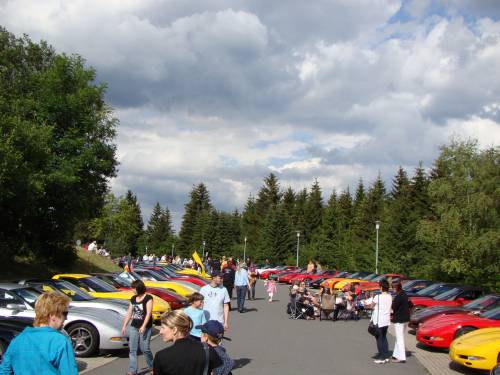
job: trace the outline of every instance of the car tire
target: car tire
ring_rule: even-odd
[[[92,325],[88,323],[79,322],[71,325],[65,328],[65,329],[70,337],[75,354],[75,356],[80,357],[88,357],[95,353],[98,349],[99,345],[99,334],[96,328]]]
[[[469,326],[465,326],[457,330],[455,334],[454,339],[455,339],[464,335],[468,333],[476,330],[477,328]]]

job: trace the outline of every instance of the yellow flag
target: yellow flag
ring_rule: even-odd
[[[194,251],[192,255],[193,260],[201,267],[202,271],[202,275],[205,275],[205,268],[201,259],[196,251]]]

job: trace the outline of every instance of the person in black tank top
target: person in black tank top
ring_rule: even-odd
[[[153,368],[153,356],[150,348],[150,344],[152,329],[152,317],[153,297],[146,293],[146,287],[142,281],[138,280],[132,283],[132,287],[136,288],[136,294],[131,298],[128,310],[122,326],[122,335],[125,336],[128,326],[129,337],[129,366],[127,375],[133,375],[137,374],[137,351],[139,347],[144,355],[148,366],[148,371],[151,372]],[[130,326],[127,325],[131,322]]]

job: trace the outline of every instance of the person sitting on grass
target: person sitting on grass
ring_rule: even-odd
[[[222,324],[215,320],[208,320],[205,324],[196,326],[202,333],[201,342],[206,343],[216,351],[222,361],[222,365],[218,367],[213,369],[213,375],[232,375],[231,369],[232,370],[234,366],[234,360],[231,359],[226,352],[225,348],[219,345],[223,337],[224,332],[224,328]]]

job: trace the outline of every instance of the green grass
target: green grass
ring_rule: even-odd
[[[74,264],[63,267],[56,267],[49,264],[40,263],[36,259],[19,257],[9,260],[3,262],[1,276],[1,280],[15,280],[27,278],[49,278],[58,273],[79,273],[102,272],[117,272],[122,270],[109,259],[93,253],[90,253],[80,248],[77,251],[77,258]]]

